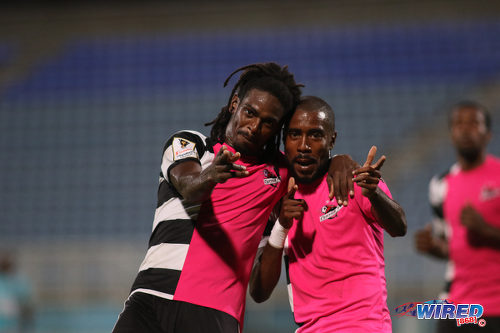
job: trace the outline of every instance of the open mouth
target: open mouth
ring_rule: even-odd
[[[310,158],[296,158],[294,162],[295,166],[296,169],[302,172],[306,172],[307,173],[313,171],[315,167],[316,162],[314,159]]]

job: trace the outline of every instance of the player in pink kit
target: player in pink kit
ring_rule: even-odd
[[[231,94],[227,104],[214,121],[209,139],[196,131],[183,131],[175,133],[167,142],[163,151],[157,204],[149,246],[122,312],[114,328],[113,333],[238,333],[242,327],[247,286],[257,248],[272,209],[286,192],[287,170],[283,155],[279,152],[280,130],[285,119],[291,115],[300,98],[300,88],[287,68],[273,63],[247,65],[231,74],[243,71]]]
[[[457,327],[455,320],[439,320],[438,333],[459,332],[500,332],[500,159],[486,153],[486,148],[491,138],[491,116],[484,106],[472,101],[463,101],[452,107],[449,120],[452,141],[457,153],[457,166],[445,178],[446,183],[443,206],[444,218],[448,224],[450,233],[447,241],[429,237],[423,248],[427,253],[434,254],[437,248],[454,263],[454,269],[448,298],[456,304],[481,304],[484,309],[483,317],[486,321],[486,327],[470,324]]]
[[[383,242],[383,229],[393,236],[403,236],[406,232],[406,220],[402,208],[390,198],[390,192],[383,181],[379,170],[384,161],[385,156],[372,165],[376,150],[375,146],[370,150],[366,163],[354,171],[355,194],[347,206],[340,205],[334,200],[329,200],[328,189],[325,179],[330,151],[333,147],[336,136],[333,111],[327,103],[316,97],[304,97],[287,127],[285,123],[285,149],[292,176],[288,186],[288,192],[283,199],[280,216],[273,229],[260,257],[256,262],[251,277],[250,293],[257,302],[262,302],[269,297],[279,278],[282,254],[285,247],[285,263],[288,275],[290,301],[295,320],[299,325],[297,332],[350,332],[391,332],[391,321],[386,302],[387,295],[384,269]]]

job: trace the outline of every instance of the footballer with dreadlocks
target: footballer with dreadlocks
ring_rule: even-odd
[[[258,245],[274,206],[286,192],[288,174],[285,160],[279,151],[280,131],[285,120],[290,118],[300,99],[301,88],[287,68],[273,62],[245,66],[234,71],[225,82],[224,87],[235,73],[242,72],[230,95],[228,102],[213,122],[209,139],[199,132],[185,130],[176,133],[165,143],[161,165],[157,205],[148,249],[123,310],[114,328],[113,333],[149,332],[178,333],[236,333],[242,330],[246,291]],[[342,186],[335,186],[336,194],[346,197],[347,183],[343,182]],[[332,166],[331,170],[343,169],[344,161],[338,167]],[[344,186],[343,193],[338,192]]]

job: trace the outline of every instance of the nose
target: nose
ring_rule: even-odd
[[[308,140],[306,135],[305,135],[301,137],[298,148],[298,151],[303,152],[310,152],[311,150]]]
[[[255,119],[255,120],[249,123],[248,126],[249,129],[252,135],[254,136],[258,134],[260,130],[260,123],[261,123],[259,119]]]

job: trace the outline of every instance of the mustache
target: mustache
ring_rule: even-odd
[[[295,162],[299,159],[304,159],[314,161],[316,161],[316,157],[315,159],[313,156],[305,154],[301,154],[299,153],[298,155],[294,157],[292,161]]]
[[[238,130],[237,133],[238,134],[244,137],[250,141],[254,140],[255,138],[255,136],[247,132],[242,130]]]

